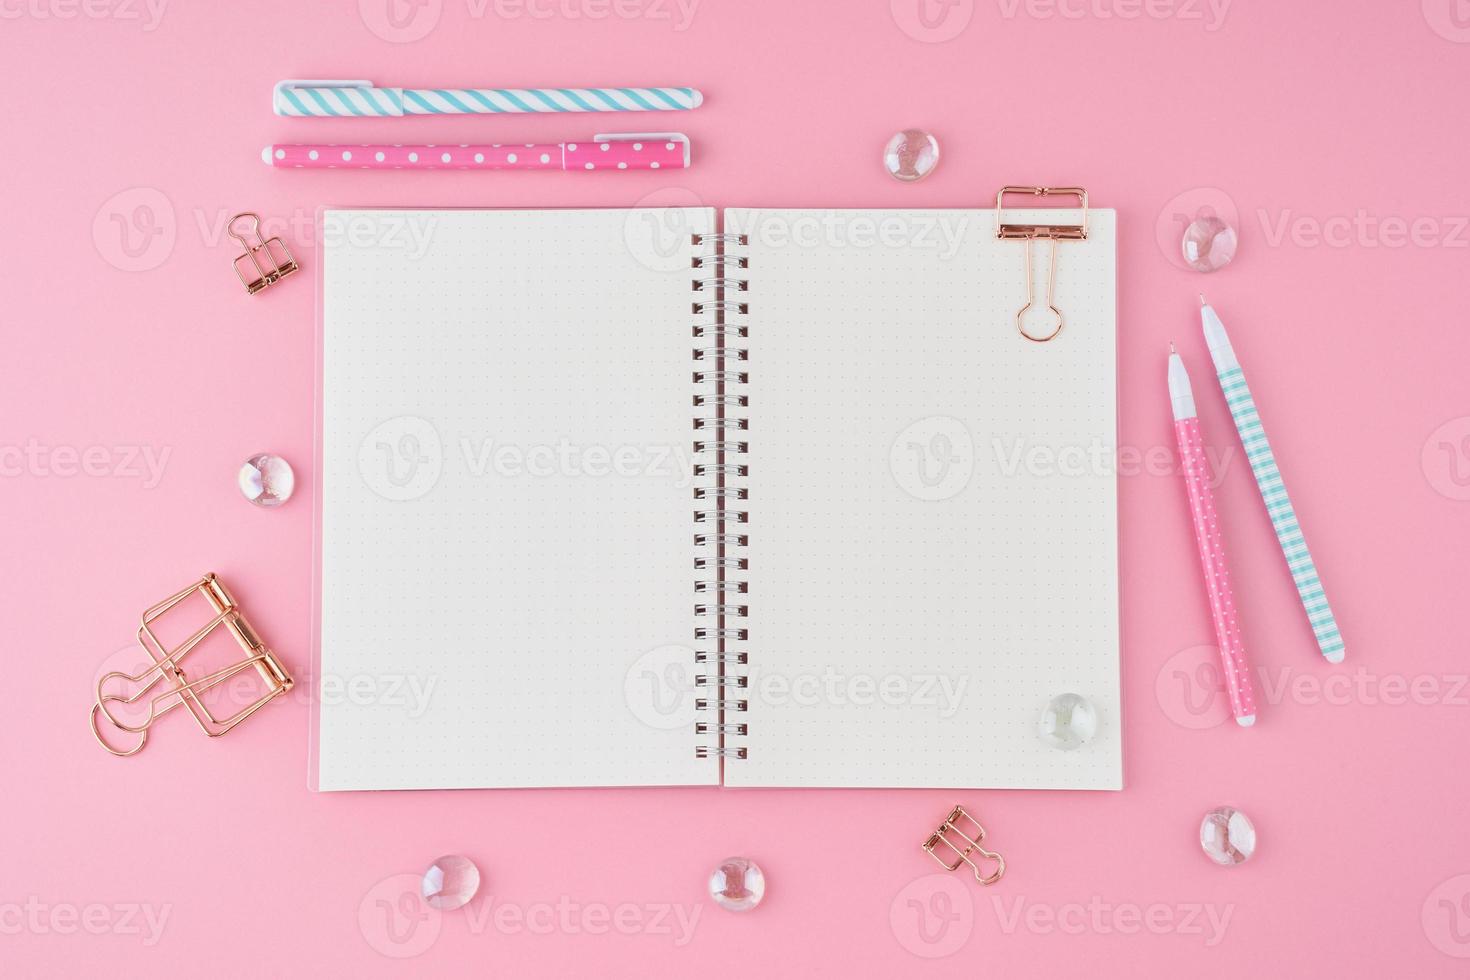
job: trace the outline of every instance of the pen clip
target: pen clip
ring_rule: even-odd
[[[683,166],[687,169],[690,165],[691,141],[686,134],[675,132],[638,132],[636,133],[599,134],[593,136],[593,142],[624,142],[636,140],[662,140],[666,142],[676,142],[682,145],[683,153]]]
[[[272,88],[273,110],[278,115],[292,114],[282,109],[289,109],[290,104],[286,99],[286,93],[297,88],[354,88],[365,89],[374,87],[370,80],[317,79],[289,79],[277,82]]]

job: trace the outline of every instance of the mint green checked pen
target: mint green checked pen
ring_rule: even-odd
[[[1330,663],[1341,663],[1345,655],[1345,647],[1261,422],[1251,393],[1220,318],[1201,296],[1203,332],[1217,370],[1218,377],[1257,484],[1321,652]]]

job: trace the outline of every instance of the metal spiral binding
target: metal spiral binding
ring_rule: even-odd
[[[749,290],[749,280],[731,275],[734,270],[749,268],[749,257],[733,250],[748,244],[747,236],[728,233],[692,236],[693,247],[702,250],[692,257],[691,268],[708,272],[690,280],[696,297],[692,304],[694,348],[694,408],[706,410],[692,418],[696,486],[694,520],[700,529],[693,541],[701,553],[695,557],[695,593],[709,600],[695,603],[694,612],[705,624],[695,628],[695,663],[703,668],[693,682],[710,696],[696,698],[696,734],[717,736],[717,744],[696,746],[696,758],[746,759],[747,747],[730,744],[731,738],[748,735],[748,725],[730,717],[748,711],[749,701],[732,693],[748,688],[749,676],[736,670],[748,664],[748,653],[739,647],[748,639],[748,629],[738,622],[747,618],[750,608],[732,597],[748,593],[748,582],[731,576],[748,570],[748,559],[735,552],[748,546],[748,535],[730,532],[727,525],[748,523],[750,513],[734,502],[748,500],[749,489],[737,482],[748,476],[748,466],[731,458],[748,453],[749,443],[727,435],[750,430],[749,417],[735,412],[749,408],[749,397],[737,389],[749,382],[748,372],[731,369],[732,364],[749,360],[749,350],[733,343],[748,336],[748,323],[734,319],[748,316],[748,303],[732,298]]]

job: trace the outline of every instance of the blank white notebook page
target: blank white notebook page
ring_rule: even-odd
[[[681,664],[692,664],[691,317],[690,235],[714,231],[712,209],[674,211],[327,211],[323,220],[320,672],[318,784],[322,790],[718,783],[718,761],[695,759],[692,725],[673,725],[629,696],[629,673],[679,646]],[[672,226],[684,235],[649,237]]]
[[[1016,332],[1015,315],[1026,299],[1023,243],[995,239],[994,211],[741,211],[727,211],[725,232],[748,234],[749,412],[749,520],[748,667],[747,758],[726,761],[726,785],[1119,789],[1122,783],[1116,528],[1116,331],[1114,213],[1093,209],[1089,240],[1059,244],[1056,297],[1067,325],[1052,343],[1031,343]],[[1101,713],[1097,737],[1073,752],[1052,748],[1038,738],[1037,724],[1049,699],[1068,691],[1087,696]],[[1037,244],[1037,297],[1046,295],[1046,243]],[[1048,209],[1037,214],[1064,221],[1077,213]],[[1026,322],[1035,333],[1049,327],[1040,317]]]

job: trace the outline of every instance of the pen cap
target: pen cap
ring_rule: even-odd
[[[636,169],[687,168],[690,164],[691,141],[686,134],[675,132],[643,132],[639,133],[596,134],[590,144],[566,144],[568,169],[577,169],[590,163],[598,167],[605,167],[609,162],[624,169]],[[584,147],[595,147],[597,152],[582,152]]]
[[[1205,339],[1218,374],[1239,366],[1223,323],[1210,305],[1204,303],[1201,308],[1202,327]]]
[[[272,107],[275,114],[281,116],[400,116],[404,115],[401,91],[375,88],[370,80],[325,79],[317,80],[288,79],[278,82],[272,89]]]
[[[1180,356],[1176,353],[1170,353],[1168,365],[1168,384],[1174,419],[1179,420],[1197,417],[1197,412],[1187,371]]]

